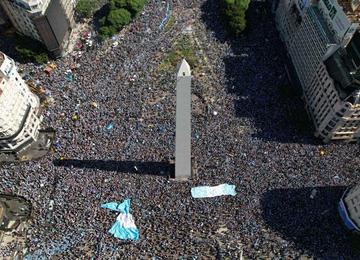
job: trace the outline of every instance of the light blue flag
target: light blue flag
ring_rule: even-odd
[[[115,222],[109,231],[114,237],[126,240],[127,239],[138,240],[139,238],[139,231],[136,226],[133,218],[132,214],[129,213],[130,207],[130,199],[126,199],[121,203],[113,202],[102,204],[101,207],[120,212]]]
[[[127,214],[120,213],[117,218],[115,223],[113,225],[109,231],[114,237],[122,239],[127,239],[138,240],[139,238],[139,232],[134,222],[132,214],[129,213]]]
[[[113,129],[114,125],[111,121],[110,124],[109,122],[106,126],[106,129],[110,131],[111,130]]]
[[[130,199],[127,199],[123,201],[125,202],[120,203],[116,202],[112,202],[106,203],[101,205],[102,208],[104,208],[120,212],[125,213],[129,213],[130,203]]]
[[[203,186],[195,187],[191,188],[191,194],[193,198],[203,198],[220,196],[225,195],[229,195],[236,196],[235,185],[223,184],[220,185],[211,187],[212,186]]]

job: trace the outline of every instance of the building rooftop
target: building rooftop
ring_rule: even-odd
[[[344,12],[350,20],[351,22],[356,23],[360,23],[360,7],[356,6],[358,5],[352,4],[353,3],[358,1],[350,0],[338,0],[338,4],[342,7]]]
[[[46,2],[47,1],[33,0],[11,0],[9,1],[19,7],[24,9],[31,13],[37,12],[41,10]]]
[[[349,44],[344,48],[340,48],[324,62],[330,75],[334,81],[336,87],[342,100],[346,100],[345,99],[353,104],[360,104],[359,96],[360,86],[360,32],[357,31],[354,35]]]

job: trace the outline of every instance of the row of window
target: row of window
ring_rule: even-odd
[[[32,22],[26,13],[26,11],[23,11],[22,8],[13,5],[13,8],[18,10],[17,12],[13,12],[11,7],[6,10],[11,14],[11,16],[16,23],[18,28],[23,34],[31,37],[35,37],[38,41],[39,39],[39,37],[37,31]]]

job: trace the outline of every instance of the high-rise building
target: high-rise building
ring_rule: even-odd
[[[56,56],[60,56],[66,47],[71,31],[75,24],[74,19],[74,10],[75,0],[1,0],[0,3],[11,22],[18,32],[41,42],[46,46],[46,48]]]
[[[5,154],[18,154],[24,150],[35,141],[38,139],[40,125],[42,118],[39,114],[40,101],[38,97],[30,91],[28,87],[17,71],[15,63],[11,58],[0,52],[0,136],[0,153]]]
[[[341,217],[346,227],[350,230],[355,232],[360,233],[360,185],[355,185],[355,186],[347,189],[344,193],[339,203],[338,209]]]
[[[281,36],[286,46],[303,90],[303,95],[308,113],[315,126],[315,135],[325,142],[336,140],[359,141],[360,137],[360,83],[358,76],[360,65],[360,41],[358,29],[358,24],[351,22],[357,19],[349,19],[336,0],[320,0],[316,1],[304,0],[279,0],[276,12],[276,23]]]
[[[0,26],[5,25],[8,20],[8,19],[1,6],[0,4]]]

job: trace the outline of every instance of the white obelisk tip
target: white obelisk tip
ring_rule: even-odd
[[[191,76],[191,72],[190,67],[186,60],[184,59],[183,58],[180,64],[179,63],[177,77],[182,77]]]

